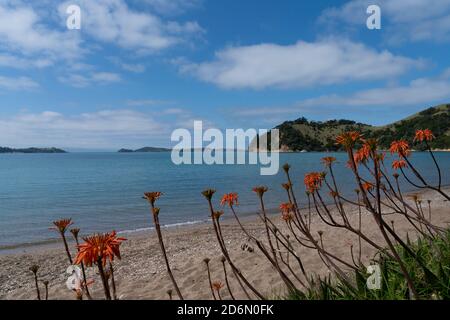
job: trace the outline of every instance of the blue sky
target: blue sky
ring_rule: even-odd
[[[170,135],[175,128],[191,128],[194,120],[203,120],[206,126],[221,128],[270,128],[284,121],[304,116],[314,120],[345,118],[377,125],[397,120],[430,106],[450,101],[450,63],[448,57],[450,41],[450,0],[315,1],[235,0],[103,0],[39,1],[0,0],[0,145],[17,147],[36,146],[53,146],[71,149],[113,150],[120,147],[171,146]],[[368,30],[366,26],[368,4],[378,4],[382,11],[382,30]],[[67,30],[65,8],[72,3],[81,7],[81,30]]]

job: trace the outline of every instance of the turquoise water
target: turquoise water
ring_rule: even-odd
[[[240,213],[251,213],[257,209],[257,198],[251,190],[255,185],[267,185],[271,189],[265,196],[268,208],[276,208],[280,202],[286,201],[285,194],[280,185],[285,179],[282,169],[276,176],[260,176],[259,167],[254,165],[185,165],[177,166],[171,163],[170,153],[140,153],[130,154],[108,153],[70,153],[66,154],[0,154],[0,249],[26,244],[44,242],[56,238],[54,231],[49,230],[52,221],[65,217],[71,217],[81,229],[83,234],[104,231],[133,231],[152,227],[151,219],[147,202],[141,198],[145,191],[162,191],[164,195],[158,204],[161,208],[160,221],[166,226],[204,221],[208,218],[207,204],[200,192],[206,188],[215,188],[219,192],[215,199],[218,205],[220,195],[226,192],[238,192],[240,197]],[[319,159],[330,154],[318,153],[280,154],[280,165],[288,161],[292,166],[292,172],[299,198],[304,199],[303,177],[306,172],[323,170]],[[345,166],[345,153],[331,154],[340,160],[336,168],[336,174],[344,191],[348,194],[354,189],[353,179],[349,171]],[[427,153],[414,153],[412,157],[417,166],[423,170],[429,180],[435,179],[437,175]],[[437,153],[446,184],[450,184],[450,153]]]

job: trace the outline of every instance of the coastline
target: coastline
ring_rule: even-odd
[[[56,155],[63,154],[94,153],[100,153],[123,154],[134,154],[171,153],[173,150],[163,151],[133,151],[129,152],[109,151],[71,151],[71,152],[63,150],[65,152],[21,152],[17,151],[13,152],[0,152],[0,155],[18,155],[16,154],[25,155],[35,154]],[[347,153],[341,150],[333,151],[308,151],[304,150],[300,151],[286,150],[275,150],[271,152],[283,154],[284,153],[288,154],[305,153]],[[262,151],[268,151],[266,150],[252,150],[228,150],[228,152],[250,152],[252,153]],[[450,152],[450,148],[445,149],[432,149],[433,152]],[[411,149],[412,152],[429,152],[426,150],[417,150]],[[388,150],[380,149],[380,151],[390,151]]]
[[[189,299],[211,299],[203,258],[211,258],[212,280],[223,280],[223,272],[220,260],[221,254],[210,223],[205,222],[200,224],[167,228],[162,232],[173,271],[181,289]],[[121,246],[122,260],[115,263],[119,299],[167,299],[167,290],[172,288],[170,280],[167,275],[155,232],[147,229],[125,236],[128,240]],[[62,243],[46,248],[41,248],[29,252],[0,255],[0,299],[35,299],[35,293],[31,272],[27,269],[33,264],[38,264],[40,268],[39,274],[41,279],[49,281],[49,299],[74,299],[73,294],[65,287],[67,260]],[[276,273],[257,249],[250,253],[242,249],[242,245],[250,245],[235,221],[230,218],[222,221],[225,240],[231,256],[248,277],[251,282],[267,295],[273,298],[284,294],[284,286]],[[357,241],[354,235],[323,225],[318,216],[313,215],[313,230],[323,230],[325,245],[341,256],[349,259],[349,246]],[[409,193],[409,195],[420,194],[421,199],[432,200],[433,206],[433,223],[446,228],[450,225],[449,203],[430,191]],[[303,261],[309,271],[319,275],[329,274],[314,250],[300,248]],[[251,233],[261,239],[265,239],[264,227],[256,216],[244,216],[241,221]],[[363,230],[373,239],[382,243],[382,238],[379,231],[370,215],[363,215]],[[396,229],[403,237],[407,234],[414,240],[413,228],[400,217],[395,217]],[[375,253],[374,248],[363,246],[362,254],[364,263],[368,263]],[[101,284],[96,280],[91,289],[95,298],[102,298]],[[268,215],[283,231],[284,225],[277,213]],[[95,268],[88,268],[88,277],[96,278]],[[350,220],[354,222],[357,217],[356,211],[350,211]],[[237,291],[236,281],[232,277],[231,283]],[[230,217],[231,213],[226,209],[225,216]],[[75,250],[71,245],[72,256]]]
[[[41,252],[47,250],[52,250],[60,246],[61,238],[55,237],[49,239],[33,242],[24,243],[0,246],[0,257],[5,255],[28,254],[32,254]],[[117,234],[123,237],[136,237],[155,231],[154,227],[146,227],[133,230],[125,230],[117,231]],[[207,224],[206,220],[202,221],[190,221],[170,224],[161,227],[164,229],[175,229],[187,227],[188,228],[197,225]],[[75,242],[72,237],[68,237],[67,241],[69,245],[75,245]]]
[[[57,235],[55,237],[33,242],[0,246],[0,257],[7,255],[26,254],[32,254],[61,247],[61,240]],[[194,228],[200,228],[207,226],[211,223],[211,219],[201,219],[203,220],[182,221],[164,225],[161,225],[162,229],[166,231],[173,231]],[[155,230],[153,226],[134,229],[116,230],[119,235],[126,238],[138,238],[147,236],[149,233],[153,233]],[[244,220],[247,219],[256,219],[256,211],[246,211],[240,213],[240,219]],[[276,208],[266,208],[266,212],[272,217],[277,215],[280,209]],[[221,220],[228,222],[229,220],[234,221],[233,217],[229,215],[225,215]],[[424,193],[420,191],[405,191],[406,195],[421,193]],[[69,245],[76,245],[72,237],[68,237],[67,242],[68,240]],[[324,199],[328,206],[332,204],[331,200]],[[450,185],[444,185],[443,188],[450,191]],[[304,206],[300,209],[305,210]]]

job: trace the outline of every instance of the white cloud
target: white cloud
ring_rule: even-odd
[[[319,18],[319,22],[342,30],[342,23],[351,26],[364,29],[366,24],[366,20],[368,16],[366,12],[367,7],[372,4],[378,4],[382,11],[382,30],[385,30],[384,34],[392,43],[405,40],[418,41],[424,41],[428,40],[441,41],[450,40],[450,0],[379,0],[375,1],[367,0],[352,0],[339,7],[333,7],[325,10]]]
[[[377,110],[386,110],[386,108],[436,105],[442,103],[448,103],[450,96],[450,69],[443,72],[439,77],[433,78],[418,78],[405,85],[392,86],[358,91],[348,95],[330,94],[304,100],[298,102],[290,106],[277,106],[253,108],[236,108],[233,112],[234,115],[252,118],[270,116],[270,121],[281,114],[300,114],[306,112],[310,113],[323,114],[328,113],[332,115],[350,111],[359,112],[359,114],[369,111],[376,114]]]
[[[336,95],[324,96],[303,101],[300,105],[307,106],[323,106],[330,105],[346,107],[406,106],[425,104],[426,105],[442,102],[447,102],[450,97],[450,79],[437,79],[421,78],[411,81],[407,86],[398,86],[372,89],[360,91],[348,96]]]
[[[315,42],[308,42],[300,41],[293,45],[262,44],[249,46],[231,47],[216,53],[214,61],[196,64],[181,62],[180,70],[185,73],[192,74],[201,80],[215,84],[223,88],[233,89],[244,88],[260,89],[269,87],[288,88],[295,88],[319,85],[329,85],[355,81],[386,79],[400,75],[412,67],[420,67],[423,62],[392,54],[388,51],[377,51],[359,43],[355,43],[348,40],[334,38]]]
[[[190,21],[183,23],[172,21],[166,21],[154,14],[148,12],[132,10],[124,0],[75,0],[66,2],[60,6],[60,15],[66,17],[65,10],[68,4],[78,4],[82,9],[82,32],[87,34],[100,41],[108,43],[112,43],[126,49],[135,50],[145,53],[153,52],[168,48],[184,42],[189,38],[199,35],[202,31],[201,27],[195,22]]]
[[[161,136],[165,130],[151,115],[130,110],[107,110],[93,113],[88,113],[72,116],[67,116],[57,112],[49,111],[35,114],[31,113],[20,114],[7,119],[0,119],[0,145],[17,146],[56,146],[108,148],[115,147],[122,147],[137,141],[147,146],[144,142],[150,143],[155,136]]]
[[[30,58],[23,58],[8,54],[0,54],[0,67],[11,68],[21,69],[25,69],[30,67],[37,68],[44,68],[49,66],[53,64],[51,60],[47,58],[40,58],[36,59]]]
[[[147,67],[143,64],[139,63],[134,63],[124,62],[121,58],[113,56],[108,58],[112,63],[126,71],[132,72],[135,73],[141,73],[145,72],[146,68]]]
[[[100,72],[92,74],[92,80],[95,82],[106,83],[115,82],[119,82],[121,79],[120,75],[119,75],[115,73],[103,72]]]
[[[30,90],[37,89],[40,85],[28,77],[10,77],[0,76],[0,89],[11,90],[11,91]]]
[[[143,64],[135,64],[123,63],[120,65],[124,70],[129,71],[135,73],[141,73],[145,72],[146,68]]]
[[[59,78],[60,82],[70,85],[74,87],[81,88],[86,87],[90,85],[105,85],[120,82],[121,78],[119,74],[107,72],[95,72],[88,75],[84,75],[71,73]]]
[[[182,115],[186,114],[186,111],[180,108],[169,108],[163,111],[163,113],[167,115]]]
[[[96,43],[85,41],[93,38],[99,42],[121,47],[139,54],[146,54],[169,48],[182,43],[192,45],[192,38],[200,37],[204,30],[194,21],[181,22],[164,19],[148,10],[137,10],[130,8],[125,0],[82,0],[58,1],[51,0],[39,1],[0,0],[0,67],[6,67],[23,69],[32,67],[39,68],[47,67],[61,61],[79,62],[90,52],[98,50],[100,46]],[[70,4],[79,4],[82,10],[82,21],[81,30],[67,30],[65,22],[67,18],[66,8]],[[133,72],[145,72],[145,66],[137,64],[122,64],[124,69]]]
[[[171,145],[170,137],[173,130],[177,128],[183,128],[192,129],[194,118],[189,110],[170,108],[163,110],[156,110],[143,112],[130,109],[106,110],[70,115],[54,111],[48,111],[37,113],[26,111],[7,117],[0,117],[0,146],[23,147],[35,146],[40,147],[52,146],[63,148],[111,149],[128,148],[139,148],[145,146],[167,146]],[[212,125],[209,121],[205,120],[205,124]]]
[[[19,1],[8,0],[0,2],[0,49],[7,50],[15,53],[22,58],[28,58],[32,57],[36,60],[36,55],[40,55],[40,59],[50,60],[61,59],[70,59],[78,57],[84,53],[80,46],[80,39],[76,33],[64,31],[58,31],[57,28],[50,28],[44,21],[44,17],[40,16],[31,6],[25,6]]]

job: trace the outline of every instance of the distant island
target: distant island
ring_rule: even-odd
[[[349,120],[332,120],[324,122],[310,121],[303,117],[293,121],[287,121],[275,127],[280,133],[280,151],[285,152],[310,152],[341,151],[335,141],[335,137],[339,134],[345,131],[359,131],[367,138],[374,138],[378,139],[381,149],[388,149],[392,141],[397,140],[404,139],[411,143],[416,129],[430,129],[437,138],[430,143],[431,148],[438,150],[450,150],[450,103],[429,108],[404,119],[384,126],[374,126]],[[249,151],[257,151],[258,139],[254,139],[250,145]],[[419,151],[424,150],[426,145],[415,145],[415,149]],[[270,140],[270,135],[267,140]]]
[[[172,152],[172,149],[155,147],[145,147],[140,149],[134,150],[130,149],[126,149],[124,148],[117,151],[120,153],[135,153],[156,152]],[[202,148],[178,149],[173,149],[174,151],[193,152],[202,152],[208,150],[213,150],[206,147]],[[234,152],[234,151],[238,151],[240,150],[230,149],[219,149],[215,151],[219,151],[225,152],[229,151]],[[241,150],[239,151],[245,152],[245,150]]]
[[[126,149],[121,149],[117,152],[122,153],[138,153],[155,152],[170,152],[171,150],[171,149],[155,147],[145,147],[136,150]]]
[[[55,148],[37,148],[33,147],[29,148],[17,148],[19,149],[14,148],[4,147],[0,147],[0,154],[5,153],[28,153],[26,154],[35,153],[67,153],[66,151],[61,149]]]

